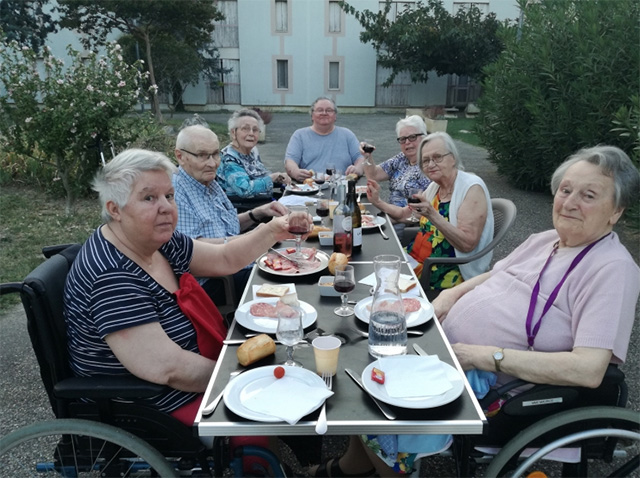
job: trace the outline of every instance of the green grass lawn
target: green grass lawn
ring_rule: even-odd
[[[481,142],[475,131],[476,119],[464,118],[458,118],[456,119],[449,119],[447,125],[447,132],[453,138],[475,146],[482,146]]]

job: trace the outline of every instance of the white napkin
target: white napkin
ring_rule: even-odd
[[[269,385],[241,403],[246,407],[255,412],[281,419],[292,425],[296,423],[303,417],[319,407],[333,392],[323,385],[311,386],[297,379],[285,375],[282,379],[276,379]]]
[[[358,281],[358,282],[362,284],[374,287],[376,286],[376,275],[377,274],[373,273]],[[404,297],[419,297],[421,296],[420,292],[420,288],[416,286],[411,289],[407,292],[401,295]],[[400,274],[400,277],[409,280],[415,280],[412,275],[406,274]]]
[[[277,201],[286,206],[302,206],[306,205],[306,203],[310,202],[315,203],[317,200],[317,198],[307,196],[291,194],[292,195],[283,196]]]
[[[258,297],[256,294],[262,285],[262,284],[258,285],[253,285],[252,288],[253,296],[253,300],[258,300],[267,299],[264,297]],[[295,293],[296,291],[295,284],[293,283],[284,283],[286,284],[281,284],[279,285],[284,285],[289,287],[289,289],[288,293]]]
[[[408,368],[403,360],[396,360],[392,357],[378,359],[379,368],[386,373],[384,386],[388,396],[396,398],[404,398],[434,396],[442,394],[453,387],[447,376],[446,371],[436,354],[431,356],[421,357],[415,366]]]

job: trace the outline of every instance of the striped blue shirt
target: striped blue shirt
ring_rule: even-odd
[[[160,285],[134,262],[124,255],[104,237],[99,227],[85,243],[74,262],[67,279],[64,294],[64,301],[71,369],[78,376],[85,377],[101,375],[130,375],[128,371],[112,352],[104,338],[109,334],[121,330],[158,321],[170,339],[186,350],[198,353],[195,330],[190,321],[181,311],[173,295]],[[173,238],[159,249],[178,276],[188,271],[193,252],[193,244],[191,238],[174,231]],[[165,412],[170,412],[193,399],[197,394],[173,390],[144,400],[146,404],[152,405]]]

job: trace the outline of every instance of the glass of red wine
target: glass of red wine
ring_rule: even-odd
[[[347,305],[348,293],[354,290],[355,284],[354,269],[352,265],[339,265],[335,267],[334,285],[334,289],[341,294],[341,306],[334,309],[334,313],[339,316],[344,317],[350,316],[354,314],[354,309]]]
[[[288,232],[295,235],[296,251],[292,256],[293,259],[300,260],[305,260],[309,256],[305,256],[301,251],[301,237],[309,232],[311,224],[308,217],[308,208],[305,206],[289,206],[288,223]]]
[[[416,204],[422,202],[422,198],[420,196],[423,191],[419,188],[409,188],[407,192],[408,192],[408,204]],[[411,215],[409,219],[412,222],[418,222],[420,219],[416,217],[412,209]]]
[[[364,165],[371,166],[375,165],[370,161],[371,154],[375,151],[375,143],[373,139],[364,139],[361,144],[362,150],[368,155],[365,159]]]
[[[322,226],[326,227],[326,220],[329,215],[329,200],[325,198],[318,200],[316,204],[316,214],[321,217],[321,222]]]
[[[318,185],[319,191],[317,195],[317,197],[324,197],[324,195],[321,190],[321,186],[325,183],[326,177],[326,173],[322,172],[315,172],[314,177],[314,182]]]

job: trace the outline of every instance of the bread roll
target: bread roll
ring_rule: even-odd
[[[309,233],[308,238],[315,238],[317,237],[319,232],[322,231],[332,231],[332,228],[322,226],[314,225],[313,230]]]
[[[331,274],[335,274],[335,270],[336,266],[341,265],[348,265],[348,258],[345,254],[341,253],[334,252],[329,259],[328,268]]]
[[[237,350],[237,355],[238,361],[242,366],[246,366],[258,361],[276,352],[276,346],[274,341],[267,334],[261,334],[245,341]]]

